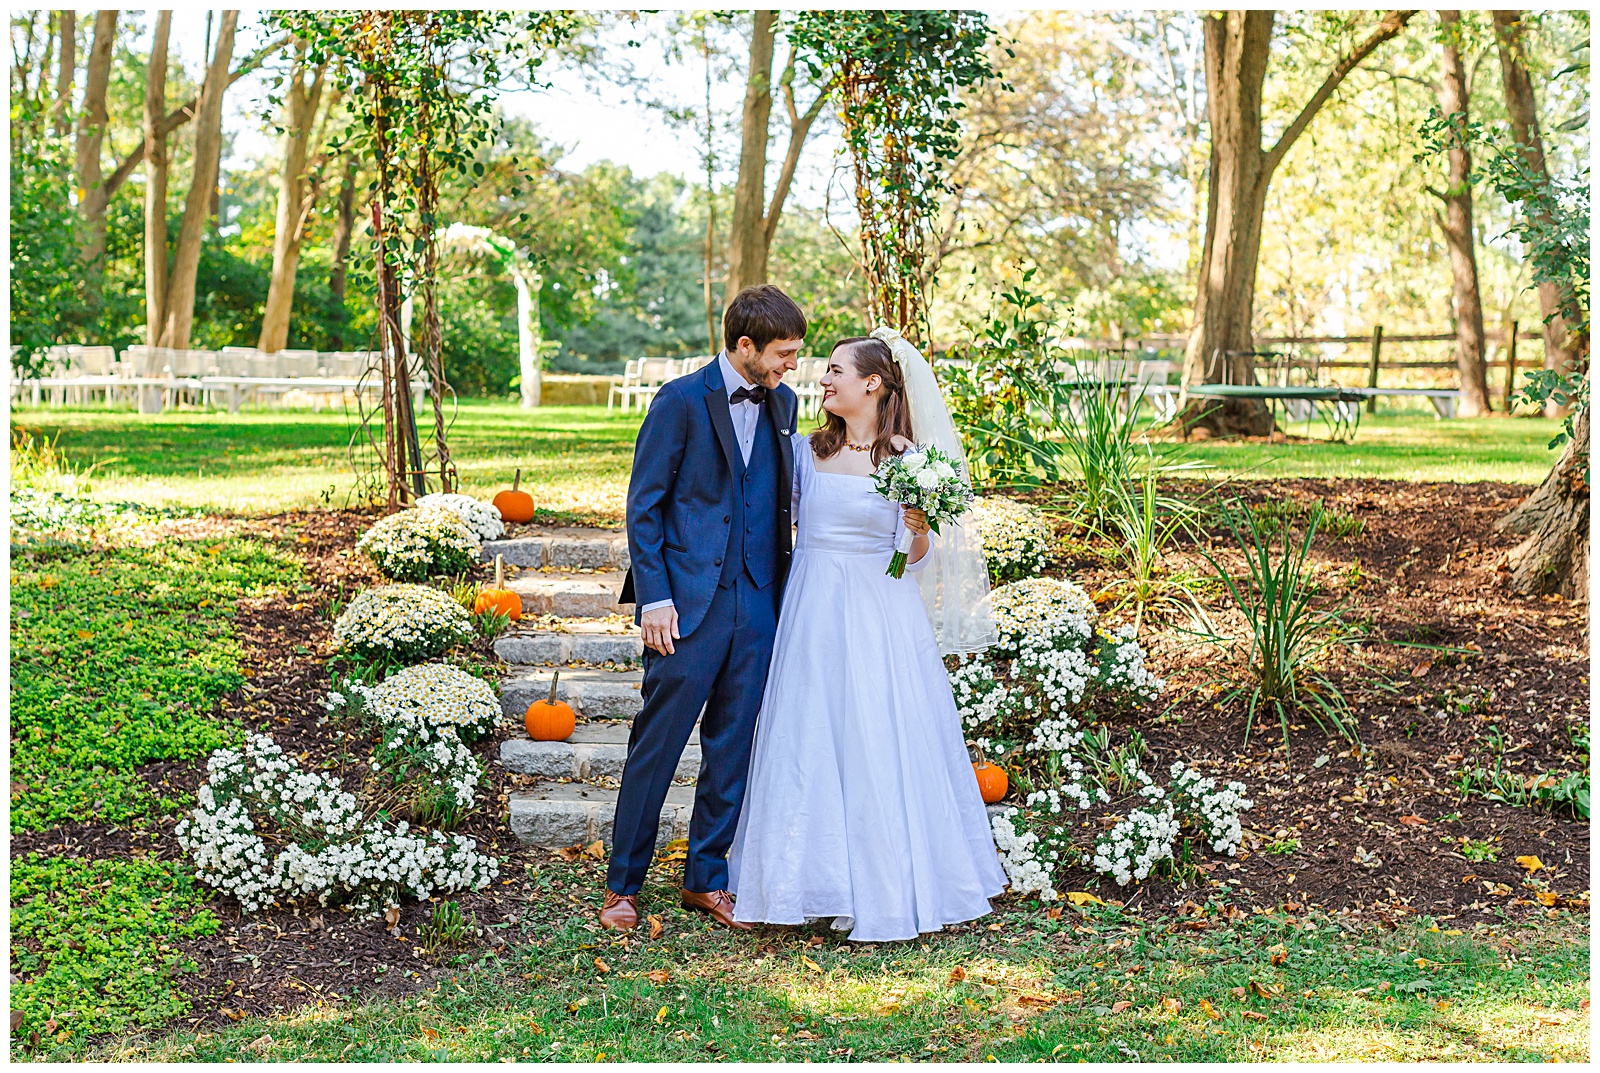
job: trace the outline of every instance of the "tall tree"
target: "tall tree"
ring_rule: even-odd
[[[1490,412],[1485,359],[1485,338],[1473,225],[1472,164],[1466,138],[1457,138],[1447,155],[1448,178],[1445,190],[1428,190],[1445,205],[1443,216],[1435,209],[1434,218],[1444,236],[1451,263],[1456,334],[1456,357],[1461,395],[1458,412],[1465,417],[1482,416]],[[1469,120],[1469,85],[1461,53],[1463,27],[1458,10],[1438,11],[1441,28],[1441,77],[1435,88],[1446,120],[1465,130]]]
[[[238,10],[225,10],[218,23],[215,48],[198,98],[191,180],[167,286],[158,345],[188,350],[192,328],[197,274],[204,229],[211,218],[211,203],[220,165],[222,100],[231,79],[230,72]]]
[[[147,68],[143,118],[145,172],[144,245],[146,289],[146,330],[148,345],[157,346],[164,321],[168,277],[166,212],[169,162],[167,153],[166,112],[166,68],[172,11],[158,11],[153,31],[151,55]]]
[[[347,266],[354,226],[354,211],[356,183],[357,158],[355,152],[345,154],[333,239],[334,246],[329,278],[329,290],[342,306],[346,293]]]
[[[74,10],[57,11],[58,31],[60,41],[54,110],[55,131],[58,136],[65,136],[71,126],[71,106],[76,70],[76,18]]]
[[[1270,149],[1261,147],[1263,87],[1271,48],[1275,11],[1252,10],[1209,13],[1204,19],[1205,70],[1211,135],[1206,233],[1196,294],[1195,316],[1185,359],[1184,385],[1217,381],[1249,382],[1253,376],[1252,325],[1256,269],[1261,243],[1261,226],[1268,187],[1274,171],[1345,77],[1381,44],[1399,34],[1415,11],[1392,11],[1358,44],[1344,53]],[[1203,425],[1215,433],[1265,435],[1273,429],[1268,407],[1252,400],[1231,399],[1189,405],[1181,416],[1186,426]]]
[[[98,301],[106,244],[105,212],[111,192],[102,177],[101,155],[108,119],[106,100],[118,14],[117,10],[98,10],[96,16],[93,37],[87,66],[84,98],[76,129],[76,158],[80,195],[79,208],[84,224],[82,255],[86,279],[86,293],[92,308]]]
[[[296,274],[306,220],[313,203],[312,186],[306,174],[308,149],[323,90],[326,62],[316,66],[314,74],[306,60],[306,44],[299,42],[288,85],[283,165],[277,205],[271,274],[258,349],[272,354],[287,345]]]
[[[1521,10],[1493,11],[1493,17],[1506,106],[1513,135],[1528,169],[1537,181],[1549,185],[1549,175],[1543,148],[1534,90],[1527,63]],[[1564,295],[1558,282],[1547,280],[1538,284],[1537,292],[1544,320],[1545,368],[1563,370],[1572,368],[1578,349],[1576,341],[1571,338],[1573,326],[1579,322],[1578,311],[1570,295]]]
[[[772,73],[777,15],[774,11],[754,11],[747,84],[741,123],[741,155],[730,226],[725,300],[730,300],[742,287],[767,282],[769,252],[805,141],[826,100],[826,92],[819,93],[803,115],[799,111],[795,99],[796,50],[792,45],[784,72],[779,81],[789,122],[789,141],[770,204],[766,205],[765,185],[772,99]]]

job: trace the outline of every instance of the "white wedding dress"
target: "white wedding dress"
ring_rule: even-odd
[[[790,924],[825,918],[858,941],[904,940],[985,915],[1006,885],[930,620],[912,570],[899,580],[885,574],[900,521],[900,509],[877,494],[872,477],[817,471],[807,438],[795,437],[798,535],[755,738],[743,809],[729,855],[730,881],[739,921]]]

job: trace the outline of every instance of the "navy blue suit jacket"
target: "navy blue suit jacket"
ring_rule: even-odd
[[[671,598],[678,613],[680,634],[687,637],[702,622],[716,593],[729,540],[736,476],[743,467],[719,362],[713,361],[698,372],[666,382],[653,399],[637,439],[626,510],[631,565],[621,593],[621,602],[641,606]],[[778,438],[779,484],[773,492],[777,499],[777,588],[780,595],[791,557],[791,489],[793,478],[793,432],[798,400],[790,388],[782,384],[768,394],[765,406]]]

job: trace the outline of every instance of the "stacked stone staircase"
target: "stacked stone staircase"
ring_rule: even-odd
[[[523,734],[502,742],[498,762],[511,772],[535,778],[532,786],[509,795],[509,824],[516,837],[537,847],[558,848],[600,840],[609,846],[619,780],[625,763],[631,721],[641,708],[643,640],[632,620],[633,605],[617,603],[628,561],[627,537],[619,531],[547,528],[526,536],[484,543],[481,554],[491,562],[498,553],[512,569],[506,587],[520,595],[525,620],[497,639],[494,650],[510,667],[501,683],[502,707],[510,722],[519,726],[530,702],[548,697],[552,678],[560,671],[555,695],[573,707],[579,720],[574,734],[565,742],[534,742]],[[694,790],[701,757],[697,732],[686,747],[662,813],[658,842],[686,837]]]
[[[548,696],[552,679],[559,670],[556,692],[579,716],[575,733],[565,742],[534,742],[523,733],[502,742],[498,762],[509,771],[535,779],[532,785],[509,796],[509,825],[516,838],[535,846],[554,849],[601,840],[609,849],[618,783],[625,763],[631,722],[642,706],[642,638],[632,621],[633,605],[617,603],[629,556],[623,533],[589,529],[541,529],[535,535],[485,543],[482,554],[491,562],[497,553],[516,570],[506,586],[521,596],[525,620],[497,639],[494,650],[510,667],[501,684],[503,711],[519,728],[529,703]],[[685,749],[661,813],[657,847],[687,836],[701,754],[697,729]]]

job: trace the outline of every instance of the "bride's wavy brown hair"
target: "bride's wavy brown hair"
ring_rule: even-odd
[[[914,442],[914,438],[903,374],[888,345],[879,339],[867,337],[850,337],[837,342],[829,356],[849,347],[847,355],[859,377],[879,376],[883,385],[877,404],[877,434],[872,444],[871,457],[875,466],[891,455],[896,454],[891,440],[898,435]],[[830,458],[843,448],[847,439],[847,430],[843,418],[823,410],[820,416],[819,427],[809,436],[813,452],[818,459]]]

